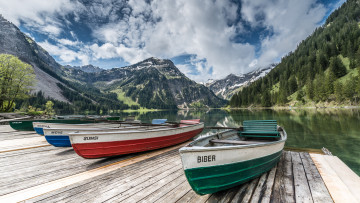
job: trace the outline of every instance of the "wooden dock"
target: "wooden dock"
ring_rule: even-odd
[[[183,144],[167,148],[144,153],[140,153],[103,159],[84,159],[76,154],[71,148],[58,148],[48,145],[43,137],[38,135],[33,132],[15,131],[3,124],[0,128],[0,202],[153,202],[288,202],[360,202],[359,191],[360,178],[336,157],[328,157],[324,155],[310,154],[306,152],[295,152],[285,151],[282,156],[277,166],[267,173],[252,181],[231,189],[213,194],[201,196],[197,195],[191,188],[184,175],[178,150]],[[350,174],[351,180],[343,176],[342,170]],[[333,167],[331,162],[335,162],[339,167]]]

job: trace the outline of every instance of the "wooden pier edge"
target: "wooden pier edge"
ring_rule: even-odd
[[[310,153],[310,157],[311,157],[319,172],[334,202],[360,202],[360,177],[356,174],[343,162],[336,156],[328,155],[323,155]]]

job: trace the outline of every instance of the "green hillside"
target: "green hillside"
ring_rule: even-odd
[[[230,101],[230,107],[269,106],[283,106],[287,105],[296,106],[331,105],[335,106],[344,105],[358,105],[360,96],[360,24],[360,8],[359,3],[355,0],[349,0],[330,15],[324,25],[318,28],[306,39],[302,41],[294,52],[291,52],[282,58],[281,62],[265,77],[256,81],[232,97]]]

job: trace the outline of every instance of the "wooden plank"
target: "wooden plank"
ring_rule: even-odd
[[[327,188],[334,202],[360,202],[357,199],[348,187],[346,183],[342,180],[337,173],[335,168],[337,167],[342,168],[342,166],[338,166],[337,164],[339,164],[335,159],[331,158],[326,159],[325,157],[330,156],[328,155],[310,154],[310,155],[314,162],[321,176],[324,181]],[[355,188],[358,194],[359,189]],[[331,163],[335,161],[335,164]]]
[[[300,156],[302,160],[304,167],[307,179],[310,189],[312,195],[313,201],[317,203],[328,202],[333,202],[333,201],[326,187],[324,182],[321,177],[321,176],[318,171],[309,154],[310,153],[304,152],[300,152]]]
[[[266,184],[265,184],[267,179],[268,173],[264,173],[264,175],[263,173],[259,179],[259,181],[255,189],[251,199],[251,202],[254,203],[260,202],[261,197],[262,198],[264,191],[264,186],[266,186]]]
[[[260,141],[248,141],[232,140],[224,140],[216,139],[212,139],[208,141],[212,143],[225,144],[242,145],[257,144],[264,143],[266,142]]]
[[[239,187],[233,187],[233,188],[226,190],[226,194],[220,199],[219,203],[227,203],[231,201],[232,201],[232,200],[237,193],[239,189]]]
[[[129,188],[125,191],[121,192],[116,188],[114,188],[102,194],[100,198],[96,197],[93,201],[100,202],[98,201],[105,202],[114,202],[127,201],[127,199],[134,195],[138,193],[142,193],[142,190],[169,176],[174,176],[172,175],[178,176],[182,171],[181,167],[178,165],[174,166],[165,171],[161,171],[161,173],[147,176],[145,181],[140,182],[142,183],[136,182],[135,185],[132,182],[126,185],[132,184],[132,187]]]
[[[236,203],[241,202],[241,201],[245,195],[246,192],[249,185],[249,183],[245,183],[237,187],[237,191],[232,200],[231,199],[231,203]]]
[[[154,171],[159,171],[168,170],[164,167],[170,166],[173,161],[173,157],[178,156],[177,150],[172,150],[172,151],[153,157],[119,169],[111,172],[94,177],[94,178],[85,180],[59,189],[34,198],[29,201],[32,202],[47,202],[52,201],[56,202],[61,201],[70,201],[75,199],[87,201],[87,200],[91,201],[92,197],[102,193],[106,190],[106,186],[115,187],[119,187],[123,188],[127,184],[134,181],[138,178],[145,176]]]
[[[360,201],[360,177],[354,172],[343,162],[336,156],[325,156],[326,161],[328,162],[337,174],[342,181],[347,187],[355,198],[356,198],[359,203]]]
[[[304,167],[301,160],[300,155],[298,152],[291,152],[293,169],[294,177],[295,197],[295,201],[298,202],[310,203],[313,202],[312,196],[310,190],[307,180],[305,172]]]
[[[8,152],[11,151],[15,151],[25,149],[33,148],[37,147],[50,146],[50,144],[48,144],[44,137],[33,137],[31,138],[26,138],[22,139],[10,140],[1,141],[0,143],[2,147],[0,149],[0,153]]]
[[[271,202],[295,202],[294,195],[293,182],[293,178],[292,165],[290,152],[286,151],[284,151],[281,158],[279,163],[278,164],[273,191],[271,197]]]
[[[180,193],[183,192],[187,192],[185,191],[180,191],[182,192],[174,191],[174,187],[175,188],[180,185],[187,182],[186,178],[183,173],[181,169],[176,175],[170,176],[167,177],[146,188],[146,190],[143,190],[139,192],[127,199],[125,200],[128,202],[154,202],[169,193],[175,194],[177,195],[172,198],[173,202],[174,202],[182,197],[184,195]]]
[[[64,178],[47,183],[30,188],[12,193],[0,197],[0,202],[17,202],[26,200],[57,189],[70,185],[83,180],[92,178],[97,176],[103,174],[113,171],[117,169],[146,159],[163,153],[180,147],[178,145],[173,147],[153,151],[149,153],[140,155],[126,160],[124,160],[111,164],[98,168]]]
[[[181,169],[179,163],[180,165],[180,159],[174,161],[174,157],[172,162],[168,162],[161,170],[153,170],[152,172],[142,176],[140,176],[134,179],[127,179],[126,185],[124,182],[121,187],[117,187],[118,184],[115,183],[106,185],[99,190],[96,190],[96,196],[92,195],[81,201],[92,201],[101,202],[113,200],[116,198],[117,201],[121,201],[121,199],[125,199],[129,197],[133,194],[163,178],[172,173]]]
[[[163,184],[155,191],[146,196],[144,195],[142,195],[142,199],[138,201],[145,202],[154,202],[165,195],[169,193],[173,193],[175,192],[174,189],[175,188],[181,184],[187,181],[186,178],[182,172],[180,175],[180,176],[173,180],[169,180],[167,183]],[[156,187],[157,182],[156,184],[150,186],[151,188]],[[133,198],[129,199],[127,201],[133,200]],[[143,193],[142,191],[141,193]]]
[[[207,201],[210,198],[211,194],[203,195],[199,195],[195,193],[191,188],[182,198],[176,201],[176,203],[203,203]]]
[[[160,198],[156,201],[155,202],[163,203],[168,202],[175,202],[185,195],[191,188],[187,181],[184,181],[184,182],[177,186],[173,191],[173,192],[168,193]]]
[[[233,198],[231,202],[233,203],[238,202],[249,202],[251,198],[255,188],[259,180],[259,178],[257,178],[253,180],[240,186],[239,190],[237,192]]]

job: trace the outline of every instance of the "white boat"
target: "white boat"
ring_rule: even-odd
[[[114,132],[105,131],[101,132],[84,132],[70,133],[69,135],[70,141],[76,153],[85,158],[96,158],[112,156],[133,153],[161,148],[184,142],[192,138],[201,132],[204,128],[204,124],[200,123],[200,119],[194,120],[184,120],[180,121],[180,124],[166,126],[162,128],[152,129],[137,129]]]
[[[277,126],[276,121],[248,121],[240,130],[229,130],[219,133],[215,133],[209,136],[196,140],[179,150],[181,157],[184,171],[187,179],[193,190],[198,194],[202,195],[212,193],[230,188],[248,181],[257,177],[273,168],[279,160],[287,137],[286,132],[279,126]]]
[[[66,128],[60,127],[62,128],[53,128],[53,125],[50,125],[49,128],[43,128],[43,132],[48,143],[56,147],[70,147],[72,146],[69,138],[69,134],[72,133],[78,132],[85,133],[92,133],[96,132],[100,133],[105,132],[114,132],[131,131],[138,130],[136,131],[154,130],[152,129],[166,128],[166,126],[117,126],[112,127],[111,125],[97,126],[88,126],[80,125],[82,126],[77,125],[73,125]]]
[[[117,123],[104,122],[100,123],[92,123],[76,124],[58,123],[40,122],[32,122],[33,127],[36,132],[41,135],[44,135],[43,128],[62,128],[66,129],[71,128],[85,128],[83,129],[90,128],[99,128],[103,127],[108,128],[114,128],[122,126],[130,126],[128,125]]]

